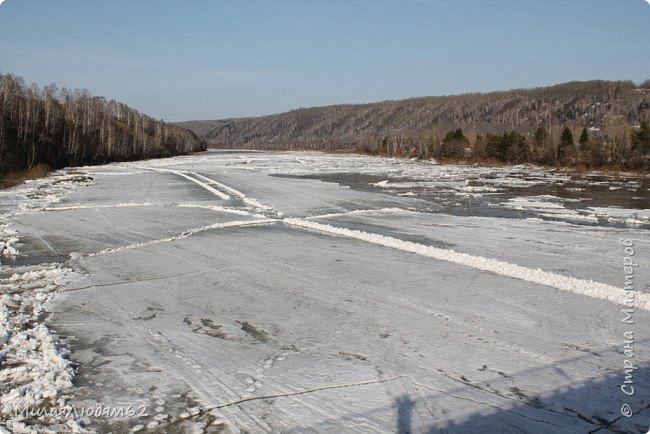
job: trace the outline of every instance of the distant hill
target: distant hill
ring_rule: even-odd
[[[417,137],[424,134],[444,136],[447,131],[460,128],[467,134],[502,133],[513,129],[530,136],[541,126],[550,129],[568,127],[572,129],[590,128],[594,131],[604,127],[607,116],[622,116],[633,126],[650,119],[650,85],[637,86],[631,81],[598,81],[572,82],[546,87],[484,93],[475,93],[450,96],[423,97],[366,104],[353,104],[297,109],[284,113],[266,116],[209,121],[190,121],[177,124],[193,131],[214,146],[245,147],[262,147],[282,149],[297,147],[323,149],[352,147],[366,136],[398,136]]]

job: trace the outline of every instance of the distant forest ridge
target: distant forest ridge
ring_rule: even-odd
[[[21,77],[10,74],[0,74],[0,174],[29,169],[38,165],[46,165],[52,168],[177,155],[205,149],[205,142],[194,133],[184,128],[151,118],[122,103],[92,95],[86,90],[58,88],[54,83],[41,88],[34,84],[27,86]]]
[[[484,93],[473,93],[451,96],[423,97],[366,104],[350,104],[298,109],[276,115],[209,121],[193,121],[178,123],[204,138],[212,146],[235,147],[259,149],[317,149],[326,150],[349,149],[378,154],[413,156],[420,158],[458,158],[477,159],[490,158],[510,162],[533,162],[553,164],[584,164],[594,166],[613,164],[628,166],[647,165],[646,128],[650,117],[650,80],[638,85],[630,81],[596,81],[572,82],[546,87]]]

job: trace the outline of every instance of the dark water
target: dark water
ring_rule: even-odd
[[[283,177],[313,179],[340,184],[356,190],[386,193],[396,195],[411,192],[415,194],[414,198],[429,202],[431,206],[419,205],[420,211],[445,213],[454,215],[511,218],[526,218],[535,217],[547,220],[564,220],[561,216],[553,217],[542,215],[548,213],[542,210],[528,209],[520,210],[509,208],[502,205],[511,199],[525,197],[531,200],[561,204],[566,208],[567,212],[576,211],[583,215],[591,215],[595,221],[586,221],[566,218],[566,221],[576,224],[616,227],[632,227],[642,229],[650,229],[650,223],[646,222],[632,224],[619,218],[610,219],[604,216],[595,216],[589,207],[613,207],[643,210],[650,208],[650,178],[645,176],[611,176],[600,174],[562,173],[563,179],[552,176],[559,173],[551,173],[547,179],[537,171],[528,176],[523,172],[509,173],[503,179],[503,172],[496,171],[492,173],[480,173],[480,178],[467,180],[466,185],[471,187],[496,186],[489,180],[525,182],[532,185],[520,186],[507,186],[497,185],[500,191],[492,193],[488,192],[476,196],[457,194],[462,193],[448,186],[402,188],[398,187],[382,188],[372,184],[386,180],[390,183],[427,182],[448,181],[444,179],[434,179],[426,180],[419,178],[396,177],[355,173],[311,174],[307,175],[273,175]],[[534,196],[553,196],[551,198]]]
[[[37,255],[30,255],[8,256],[0,255],[0,265],[12,267],[21,266],[35,265],[57,263],[64,263],[68,259],[68,255],[49,255],[45,256]]]

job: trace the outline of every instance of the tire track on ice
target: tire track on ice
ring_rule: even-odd
[[[141,169],[159,172],[171,173],[189,180],[225,200],[229,200],[232,198],[229,195],[211,186],[212,185],[226,191],[235,196],[247,204],[259,210],[270,211],[275,210],[271,206],[263,204],[255,199],[247,197],[244,193],[234,188],[215,180],[195,172],[178,170],[148,167],[140,167]]]
[[[189,172],[178,170],[159,168],[136,166],[141,169],[157,172],[171,173],[184,178],[196,184],[224,200],[230,200],[230,196],[222,192],[199,180],[188,175],[188,173],[194,174],[194,172]]]
[[[192,174],[198,177],[203,179],[207,182],[227,191],[241,199],[245,203],[254,207],[261,210],[269,211],[274,210],[271,206],[263,204],[255,199],[247,197],[244,193],[231,187],[212,179],[198,173],[192,172]]]

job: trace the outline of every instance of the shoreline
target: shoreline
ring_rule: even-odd
[[[447,165],[501,168],[522,166],[566,173],[589,174],[601,174],[605,176],[620,177],[629,176],[650,177],[650,171],[622,167],[618,166],[612,167],[606,166],[595,168],[587,168],[583,166],[550,166],[532,162],[512,163],[505,163],[495,160],[471,160],[447,158],[443,159],[420,159],[413,157],[366,153],[353,150],[329,150],[295,149],[275,150],[247,148],[209,148],[205,150],[170,156],[128,160],[118,160],[110,162],[98,162],[94,164],[87,164],[80,166],[66,166],[58,168],[53,168],[46,164],[37,164],[31,169],[22,169],[8,172],[0,180],[0,190],[9,189],[27,181],[41,179],[58,170],[63,169],[67,170],[100,165],[133,161],[145,161],[156,159],[195,155],[211,151],[245,152],[247,151],[268,152],[321,152],[327,154],[369,156],[383,158],[392,158],[422,162],[431,162],[432,164]]]
[[[420,159],[416,157],[412,157],[396,155],[367,153],[352,149],[348,150],[340,149],[336,150],[323,150],[303,148],[293,149],[280,149],[276,150],[270,149],[242,148],[216,148],[208,146],[207,151],[224,151],[233,152],[240,151],[245,152],[249,151],[264,152],[321,152],[326,154],[341,155],[349,155],[368,156],[382,158],[392,158],[406,160],[412,160],[422,162],[431,162],[432,164],[488,167],[498,168],[524,166],[568,173],[568,172],[586,174],[601,174],[611,176],[622,176],[631,175],[645,177],[650,177],[650,170],[637,169],[618,166],[604,166],[589,168],[582,166],[553,166],[535,163],[536,162],[505,163],[500,161],[491,159],[487,160],[474,160],[447,158],[439,159]]]
[[[141,161],[147,161],[155,159],[171,158],[183,156],[187,156],[205,153],[206,150],[167,156],[152,157],[136,159],[118,160],[106,162],[107,161],[100,161],[93,163],[75,166],[52,167],[45,163],[39,163],[35,165],[30,169],[19,169],[10,171],[0,177],[0,190],[5,190],[19,185],[27,181],[42,179],[58,170],[73,170],[85,167],[90,167],[115,163],[119,163]]]

